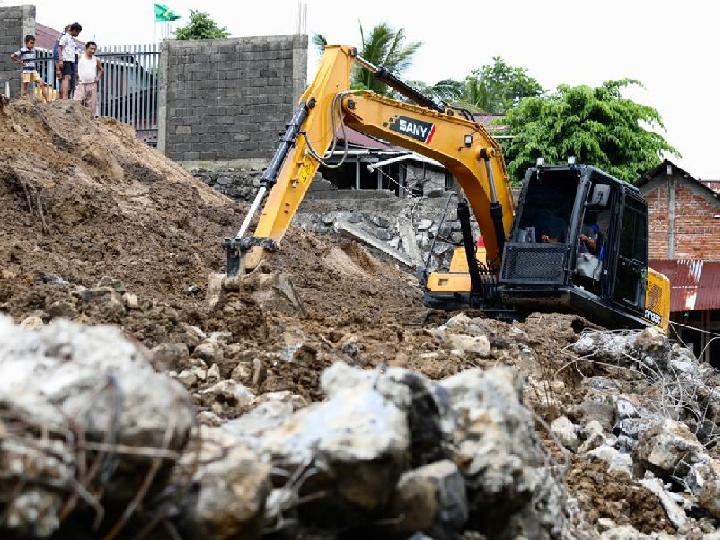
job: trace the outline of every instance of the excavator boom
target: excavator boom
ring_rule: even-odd
[[[317,75],[300,99],[299,104],[275,154],[261,179],[261,187],[236,237],[226,241],[229,274],[250,272],[258,265],[265,250],[274,250],[284,235],[322,161],[322,157],[331,145],[336,146],[338,131],[345,125],[431,157],[446,166],[459,182],[469,202],[485,240],[488,260],[497,265],[500,259],[503,242],[512,224],[513,214],[512,200],[507,174],[499,146],[482,125],[467,119],[417,92],[392,75],[356,56],[355,48],[344,46],[328,46],[325,50]],[[425,106],[421,106],[377,95],[370,91],[350,91],[350,75],[353,61],[376,73],[397,90]],[[264,205],[253,236],[247,238],[246,233],[256,212],[267,195],[267,200]]]

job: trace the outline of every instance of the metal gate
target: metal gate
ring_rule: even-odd
[[[98,51],[96,55],[101,62],[104,69],[104,74],[98,89],[98,115],[111,117],[130,125],[136,130],[139,138],[152,145],[157,144],[158,90],[158,77],[160,53],[158,44],[149,45],[130,45],[110,46]],[[37,51],[37,67],[40,74],[47,83],[59,90],[59,82],[56,78],[52,51]]]

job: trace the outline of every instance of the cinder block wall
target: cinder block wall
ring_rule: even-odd
[[[642,186],[641,190],[648,204],[649,222],[649,259],[689,259],[720,260],[720,220],[713,217],[720,214],[720,198],[694,181],[685,178],[680,174],[674,174],[670,176],[663,175]]]
[[[34,34],[35,28],[35,6],[31,5],[0,7],[0,94],[5,93],[6,84],[9,80],[11,97],[19,96],[20,89],[20,67],[10,60],[9,55],[23,46],[24,37],[28,34]]]
[[[160,68],[159,119],[158,148],[171,158],[190,168],[225,169],[229,167],[262,167],[267,163],[277,145],[278,134],[289,120],[298,98],[305,88],[307,63],[307,35],[294,35],[184,41],[170,40],[163,43]]]

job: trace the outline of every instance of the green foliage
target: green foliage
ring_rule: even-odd
[[[320,54],[322,54],[326,45],[328,44],[327,40],[325,36],[321,34],[314,34],[311,39],[312,44]]]
[[[509,66],[501,57],[493,57],[493,64],[484,65],[480,68],[472,71],[464,80],[463,89],[460,100],[463,104],[479,111],[495,113],[503,113],[519,103],[522,98],[527,97],[538,96],[543,93],[543,88],[537,80],[527,74],[527,68]]]
[[[360,23],[361,45],[359,54],[365,59],[375,65],[382,66],[398,76],[409,67],[415,54],[422,44],[421,42],[407,42],[404,29],[400,28],[396,30],[386,23],[380,23],[373,28],[367,38]],[[386,85],[376,80],[371,73],[363,69],[355,69],[353,76],[353,82],[363,87],[387,96],[390,92]]]
[[[214,20],[207,13],[195,10],[191,10],[189,23],[185,26],[175,30],[175,38],[179,40],[204,39],[211,39],[226,38],[230,35],[225,26],[220,28]]]
[[[430,96],[448,103],[453,103],[460,102],[462,98],[463,86],[463,82],[450,79],[444,79],[432,85],[427,84],[422,81],[411,81],[409,84],[426,95]]]
[[[608,81],[597,87],[560,85],[551,95],[524,98],[518,106],[508,111],[504,121],[513,137],[506,146],[505,154],[511,179],[520,181],[526,168],[534,165],[538,157],[543,157],[548,164],[565,162],[569,156],[575,156],[579,163],[594,165],[623,180],[633,183],[643,173],[661,162],[663,153],[680,154],[655,129],[665,129],[657,109],[623,98],[621,91],[624,87],[641,84],[630,79]]]
[[[381,23],[371,29],[370,34],[366,36],[361,23],[359,26],[360,30],[361,44],[358,48],[359,55],[375,65],[384,67],[398,76],[409,67],[415,54],[421,45],[421,42],[407,42],[404,29],[400,28],[396,30],[386,23]],[[355,89],[369,89],[383,95],[391,95],[391,90],[384,84],[376,80],[368,71],[356,66],[353,71],[353,77],[351,87]],[[314,34],[312,38],[313,45],[321,54],[327,44],[327,39],[322,34]]]

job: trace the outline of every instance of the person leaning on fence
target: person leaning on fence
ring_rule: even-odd
[[[74,39],[79,35],[82,30],[82,26],[78,23],[74,23],[70,25],[69,29],[60,39],[58,46],[58,61],[56,65],[56,74],[61,77],[60,99],[70,99],[70,92],[71,80],[75,75],[76,44]]]
[[[74,100],[79,101],[91,111],[93,115],[97,115],[97,103],[98,85],[103,73],[103,68],[99,59],[94,56],[97,49],[96,43],[92,41],[88,41],[85,45],[85,53],[81,55],[78,62],[77,71],[78,75],[76,88],[74,96]]]
[[[25,35],[25,46],[12,54],[11,57],[15,62],[22,66],[21,77],[21,96],[27,95],[29,86],[32,82],[36,83],[40,86],[44,100],[48,103],[48,93],[47,86],[36,70],[36,62],[35,39],[34,35]]]

